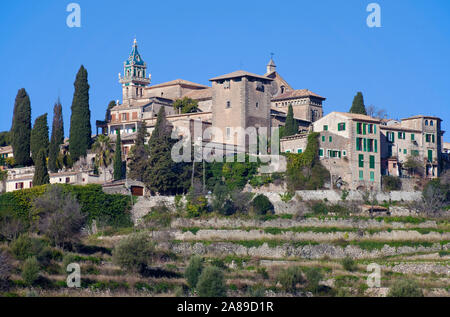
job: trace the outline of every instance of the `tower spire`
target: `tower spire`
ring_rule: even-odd
[[[125,104],[127,100],[130,105],[131,99],[138,99],[144,97],[144,88],[150,84],[150,80],[147,76],[147,65],[142,58],[138,51],[136,38],[135,36],[133,43],[131,52],[128,58],[124,63],[124,73],[123,77],[119,76],[119,80],[122,85],[123,89],[123,99]]]
[[[270,53],[271,57],[266,69],[267,69],[267,74],[271,73],[275,71],[276,71],[276,67],[275,63],[273,59],[274,53]]]

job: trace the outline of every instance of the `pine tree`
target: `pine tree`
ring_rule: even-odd
[[[366,108],[365,108],[363,96],[361,92],[358,92],[354,98],[351,109],[350,108],[350,113],[367,115]]]
[[[112,108],[116,106],[116,102],[114,101],[110,101],[107,107],[107,109],[105,115],[105,121],[109,121],[110,119],[110,113]]]
[[[171,156],[171,149],[175,142],[175,141],[171,139],[171,133],[172,129],[166,119],[164,107],[161,107],[159,111],[155,128],[149,141],[149,162],[145,179],[146,186],[154,193],[169,194],[175,192],[178,187],[178,183],[177,176],[174,171],[176,165]]]
[[[114,166],[113,164],[114,172],[114,180],[119,180],[123,179],[122,158],[122,145],[120,132],[118,132],[116,140],[116,144],[114,156]]]
[[[48,133],[49,135],[49,130],[47,122],[47,114],[42,115],[36,118],[34,126],[31,132],[31,152],[33,161],[35,161],[40,150],[43,149],[45,157],[47,157],[49,148],[49,140]]]
[[[74,84],[75,90],[71,109],[72,113],[71,115],[69,149],[73,162],[77,161],[81,157],[85,157],[91,142],[91,125],[90,120],[89,97],[89,93],[88,74],[84,66],[81,66],[77,74],[76,79]]]
[[[292,104],[289,104],[288,111],[285,124],[284,131],[284,136],[289,136],[294,135],[298,133],[298,128],[299,128],[297,120],[294,119],[293,110]]]
[[[59,161],[58,163],[58,159],[60,152],[60,146],[64,141],[64,129],[62,111],[62,106],[59,100],[54,106],[53,116],[52,131],[51,139],[49,149],[49,160],[48,162],[49,170],[53,172],[57,172],[61,167]]]
[[[23,88],[18,91],[15,101],[11,133],[11,144],[13,148],[14,158],[17,165],[24,166],[31,164],[30,153],[31,122],[31,110],[30,99],[25,89]]]
[[[49,182],[49,176],[47,167],[46,162],[46,158],[45,149],[41,148],[38,153],[35,157],[35,170],[33,180],[33,186],[38,186],[42,185],[50,183]]]
[[[144,120],[139,124],[136,141],[130,152],[128,167],[129,169],[129,178],[139,181],[144,181],[144,177],[146,173],[148,165],[148,159],[149,153],[145,143],[145,140],[147,136],[147,130]]]

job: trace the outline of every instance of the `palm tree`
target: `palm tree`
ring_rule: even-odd
[[[104,182],[106,182],[106,168],[110,165],[112,161],[113,152],[113,148],[110,137],[109,136],[101,135],[99,135],[96,140],[92,147],[93,150],[96,154],[95,160],[96,164],[98,167],[102,167],[104,170]]]

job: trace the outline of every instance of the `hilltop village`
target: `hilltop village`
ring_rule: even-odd
[[[123,96],[121,101],[111,101],[92,135],[87,71],[82,65],[76,76],[70,122],[70,136],[65,138],[61,102],[54,104],[51,136],[46,114],[38,116],[32,125],[30,96],[23,87],[15,99],[11,130],[0,133],[0,258],[0,296],[176,296],[180,297],[369,296],[450,296],[448,281],[450,253],[450,201],[449,144],[443,141],[442,121],[439,117],[423,114],[399,120],[389,119],[383,110],[365,105],[362,93],[357,93],[348,112],[324,111],[326,99],[321,92],[293,88],[279,73],[272,57],[262,75],[240,70],[210,78],[210,87],[181,79],[154,85],[136,41],[119,77]],[[178,161],[179,149],[183,149],[184,159]]]

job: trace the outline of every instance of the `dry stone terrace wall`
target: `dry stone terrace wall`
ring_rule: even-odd
[[[430,220],[417,224],[398,222],[392,222],[388,223],[384,221],[379,221],[375,219],[362,220],[358,219],[344,219],[326,218],[322,219],[316,218],[308,218],[300,220],[286,219],[277,219],[265,221],[252,219],[215,218],[207,219],[195,219],[177,218],[172,221],[171,228],[185,228],[192,227],[209,229],[214,228],[220,229],[225,228],[229,229],[236,228],[280,228],[282,229],[298,227],[336,227],[341,228],[376,229],[389,228],[396,229],[419,228],[437,228],[436,222]]]
[[[262,230],[254,229],[256,230],[200,230],[194,233],[187,231],[186,232],[176,231],[172,233],[173,239],[183,241],[235,241],[258,240],[304,241],[325,242],[340,240],[348,240],[352,241],[357,240],[384,241],[450,241],[450,233],[446,232],[447,233],[430,232],[426,234],[421,234],[416,231],[407,230],[395,231],[390,232],[386,231],[377,232],[372,234],[366,233],[362,236],[357,232],[336,232],[328,233],[306,232],[297,232],[287,231],[277,234],[266,233]]]
[[[209,244],[197,243],[174,243],[167,246],[170,250],[177,254],[184,256],[190,256],[193,254],[223,257],[228,255],[278,259],[296,259],[300,258],[309,259],[321,259],[325,258],[336,259],[342,259],[346,257],[350,257],[356,259],[373,259],[382,257],[421,252],[436,252],[442,250],[450,250],[450,243],[442,246],[440,243],[436,243],[429,247],[420,246],[416,247],[405,246],[393,247],[386,245],[382,249],[366,250],[354,245],[350,245],[343,247],[330,244],[306,245],[297,247],[287,243],[279,246],[271,247],[266,243],[257,247],[247,247],[243,245],[227,242],[218,242]]]

